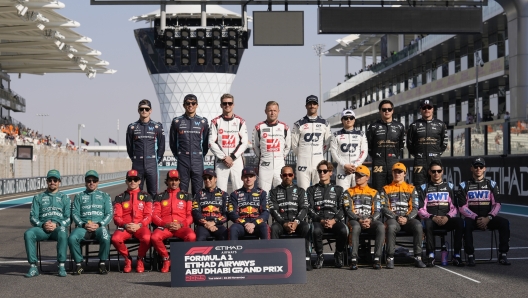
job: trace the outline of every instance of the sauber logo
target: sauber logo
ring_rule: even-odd
[[[190,255],[201,254],[205,255],[210,253],[209,252],[214,248],[211,246],[207,247],[194,247],[189,250],[185,255]]]
[[[266,142],[266,146],[267,152],[279,152],[280,150],[280,140],[278,139],[267,139]]]
[[[235,135],[222,135],[222,147],[225,148],[234,148],[236,147],[235,142]]]

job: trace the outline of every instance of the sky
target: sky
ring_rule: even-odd
[[[12,117],[29,127],[53,136],[62,141],[68,138],[77,143],[78,133],[78,124],[86,124],[81,134],[83,139],[92,142],[96,138],[107,146],[109,137],[124,145],[126,126],[138,119],[137,104],[143,97],[153,101],[152,120],[161,121],[157,97],[133,34],[133,29],[149,27],[145,22],[135,23],[128,20],[132,17],[156,10],[159,6],[91,6],[89,0],[61,0],[67,7],[56,12],[81,24],[75,31],[94,40],[88,46],[102,52],[100,58],[109,62],[109,67],[118,71],[112,75],[98,74],[95,79],[89,79],[83,74],[47,74],[43,76],[24,74],[19,79],[17,74],[11,74],[11,88],[26,99],[26,113],[11,113]],[[292,47],[252,47],[252,39],[244,55],[231,91],[236,98],[235,113],[246,119],[249,134],[258,122],[265,120],[264,108],[267,101],[274,100],[280,103],[279,120],[291,125],[306,114],[305,98],[312,94],[319,96],[319,62],[312,46],[316,44],[325,44],[327,49],[332,48],[343,35],[318,35],[316,31],[317,21],[317,7],[290,5],[289,11],[304,11],[305,29],[305,46]],[[323,94],[345,79],[345,57],[322,57],[323,80]],[[322,115],[326,118],[342,110],[345,103],[323,103]],[[360,58],[349,58],[349,72],[359,71],[361,65]],[[253,10],[267,11],[267,6],[249,5],[247,15],[252,16]],[[230,10],[240,14],[240,6],[225,6]],[[284,10],[283,6],[276,5],[273,10]],[[48,114],[48,117],[39,117],[35,114]],[[120,123],[119,138],[117,128],[118,118]]]

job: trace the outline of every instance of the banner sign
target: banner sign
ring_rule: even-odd
[[[172,155],[164,155],[162,159],[158,165],[160,167],[167,167],[175,169],[177,168],[177,158]],[[215,163],[214,164],[215,158],[215,156],[210,154],[203,157],[204,163],[204,169],[210,168],[214,169]]]
[[[280,240],[256,240],[234,241],[192,242],[171,242],[171,287],[192,287],[267,284],[297,284],[306,283],[306,267],[304,247],[305,239],[282,239]]]

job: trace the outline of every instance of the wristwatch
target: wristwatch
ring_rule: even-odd
[[[488,219],[491,221],[493,218],[493,216],[489,215],[488,214]]]
[[[297,219],[296,219],[293,221],[297,224],[298,224],[301,222]]]

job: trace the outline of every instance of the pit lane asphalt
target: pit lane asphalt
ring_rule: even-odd
[[[467,267],[461,268],[451,266],[420,269],[404,264],[397,265],[393,270],[374,270],[369,267],[362,267],[357,271],[333,268],[333,253],[325,246],[327,261],[324,268],[307,273],[307,283],[300,285],[261,285],[187,288],[170,288],[170,274],[164,274],[154,271],[140,274],[136,273],[125,274],[117,272],[116,260],[112,261],[111,272],[106,276],[101,276],[95,273],[97,263],[91,261],[86,273],[81,276],[58,277],[55,272],[28,279],[22,277],[28,270],[23,239],[24,231],[30,227],[29,220],[30,204],[0,210],[0,285],[2,297],[103,297],[107,296],[130,297],[161,297],[165,296],[180,297],[200,296],[205,297],[290,297],[294,296],[317,297],[378,296],[405,297],[475,297],[479,296],[492,297],[525,297],[528,290],[528,275],[526,271],[528,263],[528,235],[525,230],[528,224],[528,218],[523,216],[503,215],[511,221],[511,249],[508,255],[513,264],[509,266],[502,266],[495,263],[480,263],[474,268]],[[490,232],[474,232],[477,258],[489,257]],[[56,271],[54,243],[43,243],[42,248],[45,269]],[[125,189],[124,183],[102,188],[113,197]]]

